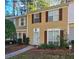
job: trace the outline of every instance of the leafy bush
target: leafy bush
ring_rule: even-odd
[[[68,47],[68,43],[67,45],[66,40],[63,39],[65,38],[60,38],[60,48],[67,48]]]
[[[24,39],[23,40],[24,44],[28,45],[29,43],[29,37],[28,37]]]
[[[48,48],[48,45],[46,44],[42,44],[37,48],[43,48],[44,49]]]
[[[73,49],[74,47],[74,40],[71,40],[71,43]]]
[[[22,44],[22,39],[20,37],[18,40],[18,44]]]
[[[38,47],[41,48],[46,49],[47,48],[51,48],[49,49],[54,48],[58,48],[58,46],[51,43],[49,44],[42,44]]]
[[[56,44],[48,44],[48,47],[51,48],[57,48],[60,47]]]

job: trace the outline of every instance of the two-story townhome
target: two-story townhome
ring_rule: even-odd
[[[67,34],[68,30],[67,32],[68,28],[68,4],[59,4],[61,5],[56,5],[43,10],[44,9],[37,11],[28,13],[27,15],[28,23],[28,35],[30,39],[30,44],[35,45],[36,45],[45,44],[43,43],[47,44],[51,43],[51,42],[55,44],[58,43],[60,46],[60,37],[63,37],[65,40],[67,38]]]
[[[22,38],[27,37],[27,16],[13,16],[11,17],[6,17],[6,19],[8,19],[13,22],[16,28],[16,31],[17,39],[20,38],[24,39]],[[22,41],[23,41],[23,40],[22,39]]]
[[[73,10],[73,5],[74,4],[69,1],[71,1],[71,0],[68,1],[67,1],[66,2],[65,4],[64,2],[60,4],[58,2],[58,6],[57,4],[53,6],[49,7],[48,8],[39,10],[32,12],[26,13],[28,14],[24,16],[20,16],[8,17],[8,18],[13,21],[16,27],[17,38],[22,38],[23,40],[23,37],[29,37],[30,39],[30,44],[32,45],[36,45],[45,44],[43,43],[47,44],[51,43],[60,45],[60,43],[61,37],[65,39],[63,40],[69,40],[67,39],[72,40],[74,39],[74,29],[73,22],[70,22],[74,20],[73,17],[75,16],[71,16],[74,14],[72,13],[74,9]],[[72,2],[74,1],[72,0]],[[68,2],[69,2],[70,3],[67,3]]]

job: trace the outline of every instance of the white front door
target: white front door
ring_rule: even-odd
[[[34,29],[33,34],[33,45],[39,45],[40,33],[39,29]]]

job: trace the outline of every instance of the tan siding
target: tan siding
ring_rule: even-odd
[[[59,28],[64,30],[64,35],[68,34],[67,33],[67,23],[68,25],[67,21],[68,17],[67,18],[68,12],[68,11],[67,7],[64,7],[62,11],[63,14],[62,18],[63,16],[62,20],[63,19],[62,21],[57,21],[53,22],[55,21],[51,22],[46,22],[46,18],[45,20],[46,16],[46,11],[41,13],[42,18],[41,16],[42,20],[42,22],[40,23],[36,23],[32,24],[32,18],[31,14],[28,14],[28,19],[29,17],[28,23],[29,21],[28,30],[28,34],[30,38],[30,44],[32,44],[33,36],[33,29],[35,28],[39,28],[40,30],[40,42],[41,44],[44,43],[44,31],[45,31],[50,28]]]

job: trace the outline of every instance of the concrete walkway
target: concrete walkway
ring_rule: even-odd
[[[10,53],[5,55],[5,59],[8,59],[9,58],[17,55],[24,52],[34,48],[33,46],[28,46],[24,48],[14,52]]]

